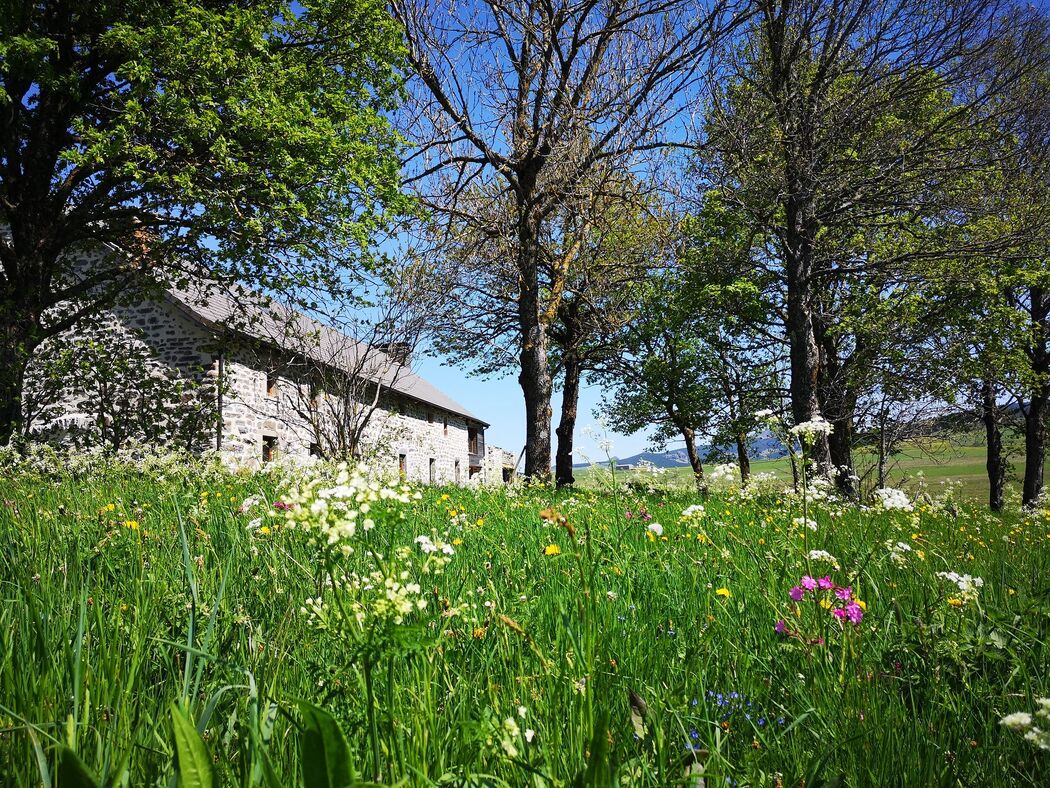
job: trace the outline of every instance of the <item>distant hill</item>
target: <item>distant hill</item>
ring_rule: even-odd
[[[624,458],[615,458],[617,463],[623,465],[636,465],[642,462],[647,462],[659,468],[689,467],[689,462],[686,450],[681,448],[660,452],[643,452]],[[786,450],[779,440],[770,433],[766,432],[755,437],[750,444],[750,454],[752,459],[776,459],[786,455]],[[720,457],[729,460],[735,460],[735,447],[720,447],[701,446],[697,448],[704,462]],[[574,468],[588,468],[590,463],[575,463]]]

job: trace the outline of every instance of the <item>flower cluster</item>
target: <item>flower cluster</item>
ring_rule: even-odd
[[[851,586],[837,586],[828,575],[817,579],[805,574],[800,580],[799,584],[790,589],[789,596],[796,603],[804,600],[809,594],[813,594],[822,608],[829,610],[831,614],[841,621],[847,621],[854,625],[859,625],[864,615],[865,603],[853,595]],[[781,634],[791,634],[785,622],[782,620],[777,622],[776,631]]]
[[[969,602],[976,602],[984,582],[982,578],[972,576],[968,574],[959,574],[955,572],[938,572],[937,576],[947,580],[955,584],[959,590],[960,598],[949,598],[948,603],[955,607],[960,607]]]
[[[730,463],[716,465],[707,472],[707,479],[711,482],[717,484],[731,484],[739,482],[739,467]]]
[[[702,520],[705,514],[705,506],[698,504],[692,504],[683,511],[680,517],[681,522],[689,524],[694,524]]]
[[[375,526],[375,510],[377,506],[383,514],[404,517],[400,509],[422,496],[406,484],[395,486],[366,476],[366,470],[359,466],[351,470],[346,464],[340,464],[332,485],[321,475],[311,477],[300,487],[293,488],[285,498],[289,508],[284,512],[289,525],[308,529],[318,542],[347,555],[354,553],[354,542],[361,532],[367,532]]]
[[[836,570],[840,570],[841,568],[837,558],[825,550],[811,550],[808,555],[808,559],[811,561],[823,561],[828,563]]]
[[[805,527],[812,531],[816,531],[818,529],[818,525],[815,520],[807,517],[795,517],[792,521],[792,526],[799,528]]]
[[[906,542],[900,541],[895,542],[891,539],[884,543],[889,551],[890,558],[895,564],[903,565],[907,562],[906,554],[913,551],[910,544]]]
[[[1031,714],[1024,712],[1014,712],[1002,718],[1000,724],[1016,732],[1024,734],[1024,738],[1040,749],[1050,751],[1050,728],[1046,729],[1040,728]],[[1050,724],[1050,698],[1039,698],[1035,701],[1040,707],[1035,713],[1035,717],[1045,720]]]
[[[529,728],[522,732],[518,720],[524,720],[529,712],[524,706],[519,706],[516,711],[516,715],[509,715],[501,723],[497,724],[489,711],[486,722],[488,730],[486,738],[486,745],[493,748],[497,741],[501,750],[510,758],[518,758],[524,746],[532,742],[536,735],[535,731]]]
[[[818,415],[812,420],[800,423],[790,428],[789,434],[798,438],[808,444],[812,444],[818,436],[825,436],[830,435],[833,431],[833,425]]]
[[[708,715],[712,718],[717,717],[724,730],[729,728],[725,723],[730,723],[741,718],[759,728],[764,728],[767,724],[774,723],[783,727],[786,721],[783,716],[775,717],[763,713],[748,696],[736,691],[722,692],[707,690],[705,697],[706,701],[705,705],[709,707]],[[694,728],[690,730],[690,739],[694,741],[699,740],[700,736],[698,729]],[[690,705],[695,708],[700,704],[700,699],[694,698]]]
[[[873,493],[876,503],[884,509],[887,510],[913,511],[913,505],[904,491],[893,488],[879,488]]]

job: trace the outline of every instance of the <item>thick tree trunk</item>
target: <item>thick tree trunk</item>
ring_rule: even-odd
[[[852,414],[832,420],[833,431],[829,438],[830,457],[833,468],[836,486],[840,494],[848,500],[855,500],[858,494],[852,457],[853,423]]]
[[[574,481],[572,466],[573,452],[573,436],[577,417],[581,372],[579,360],[575,353],[570,351],[563,356],[564,378],[561,412],[558,429],[556,429],[557,443],[555,470],[556,483],[560,487],[572,485]]]
[[[982,408],[982,420],[985,426],[987,455],[986,466],[989,483],[989,506],[992,511],[999,512],[1003,507],[1003,494],[1005,475],[1005,465],[1002,453],[1002,441],[1000,417],[994,384],[990,381],[985,381],[981,388]]]
[[[693,473],[697,490],[701,493],[706,493],[706,485],[702,463],[696,446],[695,437],[695,432],[692,427],[685,426],[679,428],[684,440],[687,453]]]
[[[524,396],[526,427],[525,462],[525,477],[532,479],[546,479],[550,477],[551,465],[551,405],[552,383],[548,362],[548,338],[546,327],[541,319],[541,299],[539,273],[538,231],[528,214],[528,200],[523,198],[519,206],[518,249],[519,289],[518,314],[521,345],[519,381]]]
[[[812,265],[813,249],[812,240],[802,228],[804,221],[802,207],[790,198],[786,203],[786,222],[788,230],[784,251],[787,286],[786,330],[789,346],[791,412],[795,424],[806,422],[822,415],[818,392],[820,369],[820,355],[814,323],[812,297]],[[810,451],[810,458],[825,476],[830,476],[831,457],[827,439],[820,435]]]
[[[16,298],[0,300],[0,447],[22,438],[23,424],[22,398],[26,371],[32,355],[39,343],[39,328],[31,315],[18,307]]]
[[[748,484],[750,476],[750,461],[748,447],[747,435],[739,433],[736,436],[736,442],[737,458],[741,476],[742,487]]]
[[[1045,457],[1046,424],[1048,399],[1044,386],[1030,398],[1025,416],[1025,468],[1022,495],[1022,505],[1027,506],[1035,504],[1042,494]]]
[[[1050,400],[1050,294],[1038,287],[1031,287],[1029,291],[1029,305],[1032,333],[1032,342],[1029,352],[1032,371],[1037,377],[1037,382],[1032,388],[1025,417],[1025,468],[1022,493],[1022,502],[1025,507],[1035,504],[1042,494],[1045,457],[1048,400]]]

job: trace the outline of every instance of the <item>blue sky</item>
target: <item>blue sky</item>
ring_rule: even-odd
[[[525,417],[523,396],[515,375],[494,379],[468,377],[464,371],[451,365],[447,361],[418,353],[412,363],[414,371],[491,425],[486,432],[486,442],[520,455],[525,439]],[[600,405],[603,390],[597,385],[584,385],[581,392],[575,439],[574,463],[585,461],[581,451],[593,460],[605,459],[593,440],[584,434],[584,427],[598,428],[594,412]],[[610,432],[609,437],[613,444],[613,455],[626,457],[645,450],[649,444],[645,432],[629,436]],[[552,459],[556,444],[556,437],[553,433],[560,411],[560,392],[556,391],[552,405],[555,419],[552,427]]]

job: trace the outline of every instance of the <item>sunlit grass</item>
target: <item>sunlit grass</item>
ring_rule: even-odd
[[[844,775],[850,784],[1038,784],[1050,779],[1047,757],[998,724],[1002,716],[1050,693],[1050,513],[993,517],[963,504],[880,513],[822,505],[809,512],[818,530],[793,525],[803,508],[800,498],[707,499],[704,513],[681,522],[681,512],[698,500],[683,489],[640,495],[622,487],[558,492],[546,488],[503,490],[425,489],[400,520],[377,522],[375,544],[410,544],[420,534],[447,533],[457,553],[427,589],[429,603],[375,659],[373,692],[366,692],[362,653],[340,631],[311,628],[300,607],[325,588],[325,565],[305,533],[280,526],[284,518],[264,516],[284,494],[270,477],[234,476],[199,467],[157,475],[118,467],[87,475],[12,475],[4,479],[0,523],[0,773],[11,784],[34,785],[59,772],[59,744],[74,750],[93,776],[108,784],[166,784],[175,773],[172,702],[197,725],[221,784],[298,784],[302,774],[301,700],[330,712],[346,734],[354,770],[363,779],[411,784],[678,785],[703,773],[708,783],[810,785]],[[796,608],[788,594],[804,574],[829,575],[865,603],[861,625],[843,625],[809,597]],[[946,570],[978,576],[984,581],[978,600],[955,606],[956,587],[935,574]],[[911,548],[898,565],[885,542],[905,541]],[[375,697],[376,748],[370,744],[368,697]],[[841,568],[807,557],[812,549],[830,552]],[[251,494],[265,499],[245,513],[238,509]],[[773,631],[783,618],[797,638]],[[459,616],[442,614],[456,604],[468,606]]]

